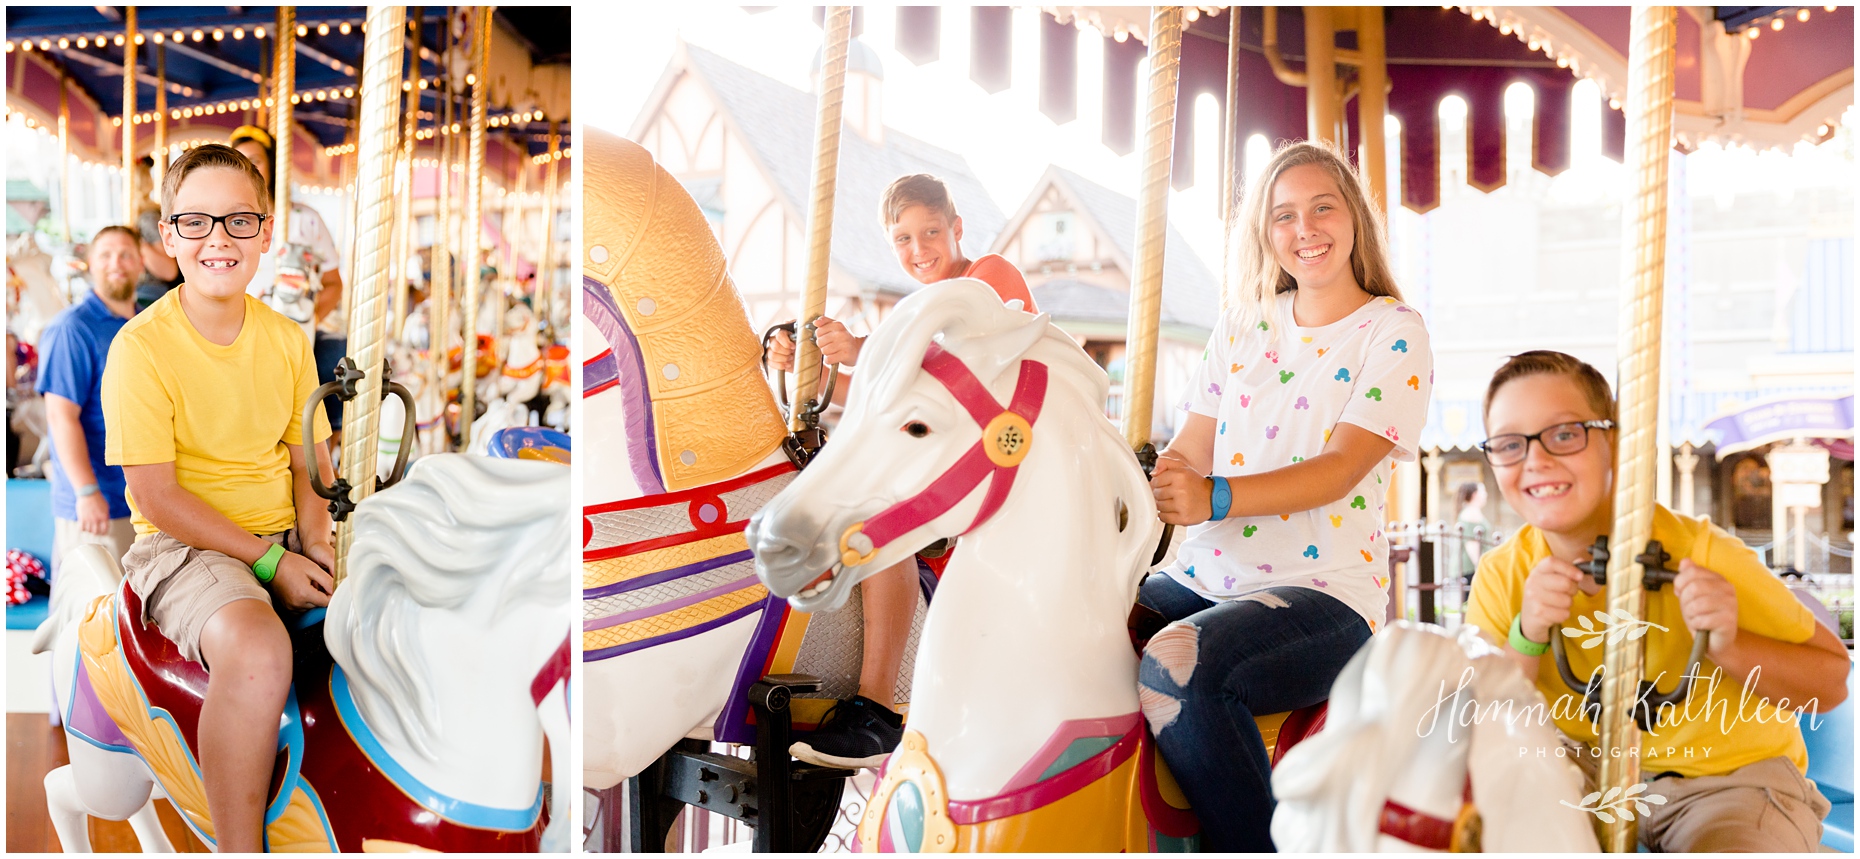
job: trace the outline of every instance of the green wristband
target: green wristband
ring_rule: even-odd
[[[285,553],[283,546],[276,544],[272,544],[265,554],[252,564],[252,569],[257,579],[263,583],[270,583],[277,572],[277,565]]]
[[[1515,616],[1509,632],[1509,644],[1515,650],[1527,656],[1540,656],[1549,649],[1549,644],[1533,642],[1524,635],[1521,625],[1521,613]]]

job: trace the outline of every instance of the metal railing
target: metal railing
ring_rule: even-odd
[[[693,807],[684,807],[673,824],[665,849],[669,852],[694,853],[738,847],[745,851],[754,838],[752,829],[738,820]],[[628,786],[624,783],[609,791],[583,790],[584,851],[600,853],[606,845],[624,845],[628,828],[626,792]],[[875,776],[873,770],[860,770],[856,776],[848,779],[833,825],[819,853],[852,853],[854,837],[873,787]],[[751,746],[712,742],[711,752],[749,759]]]
[[[1390,619],[1401,618],[1437,624],[1452,630],[1460,624],[1469,595],[1470,582],[1480,556],[1500,544],[1506,536],[1494,529],[1457,522],[1428,522],[1423,520],[1392,523],[1384,530],[1390,549],[1391,608]]]

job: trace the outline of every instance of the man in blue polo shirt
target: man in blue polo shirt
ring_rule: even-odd
[[[36,389],[43,394],[52,447],[50,475],[55,532],[52,569],[56,572],[64,552],[84,543],[102,544],[119,561],[134,540],[122,468],[104,463],[105,428],[100,384],[113,338],[135,312],[135,287],[143,270],[140,241],[133,229],[110,225],[100,230],[90,243],[87,260],[92,291],[79,302],[60,313],[42,332],[39,345],[41,366]]]

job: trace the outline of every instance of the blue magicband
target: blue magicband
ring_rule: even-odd
[[[1232,493],[1227,479],[1220,476],[1210,476],[1213,484],[1210,501],[1212,510],[1211,520],[1221,520],[1227,517],[1232,501]]]

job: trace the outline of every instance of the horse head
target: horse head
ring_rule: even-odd
[[[1067,445],[1047,441],[1065,436],[1115,449],[1115,433],[1101,412],[1108,379],[1071,338],[1042,316],[1006,308],[990,288],[976,280],[958,279],[929,286],[899,303],[868,340],[834,439],[788,488],[751,520],[747,533],[763,583],[803,612],[838,607],[859,580],[905,558],[934,541],[975,530],[1002,506],[1023,458],[1050,455],[1056,461],[1073,455]],[[1129,491],[1128,521],[1142,523],[1154,519],[1147,492]]]
[[[540,775],[543,715],[532,689],[567,654],[560,602],[572,572],[574,537],[564,503],[570,482],[569,470],[553,463],[445,454],[420,458],[399,485],[361,501],[354,514],[346,577],[330,601],[324,635],[329,651],[348,679],[357,710],[391,756],[411,770],[463,771],[485,796],[473,801],[521,809],[532,802]],[[568,737],[550,737],[558,755],[570,747]]]

